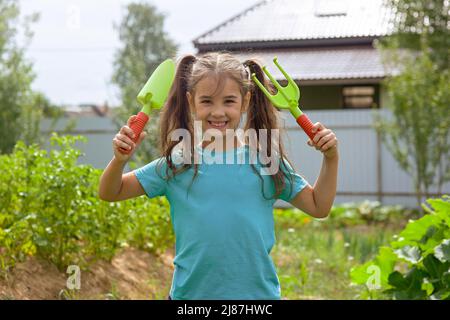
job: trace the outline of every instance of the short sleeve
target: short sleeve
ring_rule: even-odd
[[[165,170],[165,163],[164,158],[159,158],[154,160],[146,165],[133,171],[137,179],[143,188],[146,194],[150,198],[165,195],[166,192],[167,182],[163,177]]]
[[[279,196],[279,198],[289,203],[301,190],[309,184],[303,177],[296,173],[290,164],[285,160],[284,162],[286,166],[282,166],[282,170],[289,176],[293,179],[285,178],[285,186],[282,192]],[[291,183],[290,179],[292,181],[292,185]]]

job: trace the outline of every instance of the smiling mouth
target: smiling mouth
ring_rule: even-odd
[[[217,122],[218,121],[211,122],[213,121],[208,121],[208,123],[211,127],[221,129],[221,128],[225,128],[227,126],[228,122],[229,121],[225,121]]]

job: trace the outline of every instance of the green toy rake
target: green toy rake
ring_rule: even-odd
[[[137,96],[138,102],[143,106],[141,111],[137,115],[137,117],[132,120],[129,127],[133,130],[134,134],[133,142],[136,143],[142,131],[149,119],[149,114],[152,109],[160,109],[164,104],[168,96],[169,91],[173,83],[175,75],[175,62],[171,59],[167,59],[157,67]],[[128,154],[132,151],[121,148],[121,152],[124,154]]]
[[[274,63],[286,78],[289,84],[286,87],[282,87],[267,70],[266,66],[263,67],[263,71],[269,78],[278,91],[276,95],[271,95],[256,77],[254,73],[252,75],[252,79],[275,106],[282,109],[289,109],[294,118],[312,141],[316,133],[312,132],[313,123],[309,119],[306,114],[301,111],[298,104],[300,97],[300,91],[297,85],[279,64],[276,56],[273,60]]]

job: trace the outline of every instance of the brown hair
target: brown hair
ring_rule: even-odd
[[[169,94],[167,101],[160,114],[160,147],[167,164],[166,172],[167,180],[171,177],[169,171],[174,176],[183,172],[194,166],[194,174],[191,186],[198,172],[198,164],[193,161],[184,164],[180,167],[175,165],[172,158],[173,149],[180,143],[186,143],[182,148],[190,148],[192,159],[194,154],[194,143],[187,144],[182,137],[177,141],[171,141],[171,131],[178,129],[187,129],[192,137],[194,136],[193,120],[190,111],[186,95],[189,91],[192,95],[197,83],[206,76],[211,75],[218,77],[217,92],[222,88],[223,79],[227,77],[236,81],[241,89],[242,98],[249,90],[251,94],[250,103],[247,110],[247,118],[244,130],[252,128],[256,130],[258,150],[260,145],[260,129],[267,129],[267,143],[263,145],[266,150],[259,150],[261,154],[271,156],[266,152],[272,150],[273,139],[271,129],[279,129],[279,110],[275,108],[261,90],[255,86],[249,76],[254,73],[258,79],[270,92],[274,91],[273,86],[266,79],[260,64],[254,59],[249,59],[242,63],[229,52],[211,52],[198,57],[191,55],[184,56],[178,61],[176,70],[175,79]],[[274,143],[277,143],[276,149],[279,154],[279,170],[271,176],[275,185],[275,194],[271,197],[276,199],[282,192],[285,187],[285,176],[289,179],[292,188],[292,177],[286,174],[282,167],[286,168],[286,161],[292,165],[285,155],[281,140]],[[255,166],[251,164],[253,170],[263,182],[262,178]],[[262,183],[263,196],[267,199],[264,194],[264,183]]]

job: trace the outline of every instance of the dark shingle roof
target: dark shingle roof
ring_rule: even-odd
[[[298,40],[380,37],[389,33],[389,19],[391,11],[383,6],[383,0],[266,0],[258,3],[245,11],[195,39],[194,44],[197,48],[202,45],[224,43],[263,42]]]

